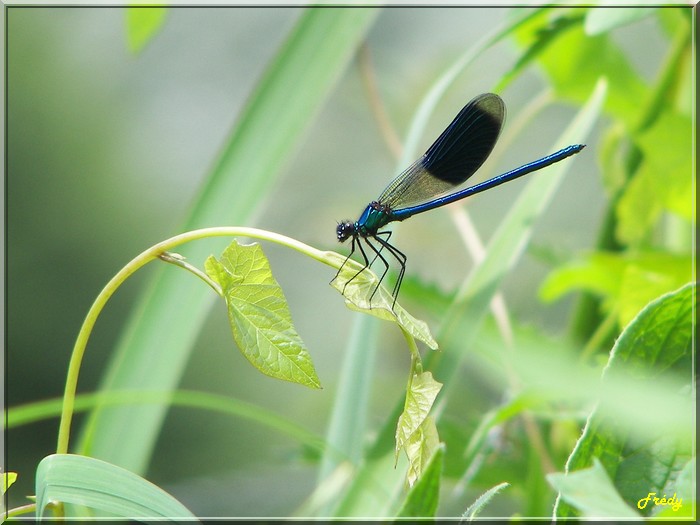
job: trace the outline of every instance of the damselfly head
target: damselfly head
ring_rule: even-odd
[[[337,225],[336,232],[338,241],[342,243],[356,233],[356,228],[354,222],[348,220],[341,222]]]

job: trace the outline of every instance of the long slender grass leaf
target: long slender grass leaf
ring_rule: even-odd
[[[207,225],[249,223],[264,196],[272,186],[352,55],[378,11],[370,9],[321,9],[305,10],[252,94],[208,179],[182,228],[188,230]],[[185,273],[166,268],[157,274],[135,308],[102,383],[104,389],[131,389],[148,387],[159,390],[172,390],[181,377],[195,339],[215,296],[200,282]],[[89,420],[80,449],[139,473],[145,471],[166,411],[164,406],[129,406],[100,409]],[[182,254],[195,261],[204,259],[214,248],[209,246],[184,247]],[[261,136],[267,146],[267,154],[260,155]]]

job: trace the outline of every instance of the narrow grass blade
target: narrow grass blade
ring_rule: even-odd
[[[477,499],[465,512],[462,517],[462,522],[471,522],[475,520],[483,508],[489,503],[492,498],[505,488],[509,486],[509,483],[503,482],[491,488],[481,495]]]
[[[504,278],[519,258],[528,243],[536,219],[547,206],[566,171],[573,165],[569,162],[563,162],[547,168],[547,172],[532,177],[490,241],[485,258],[471,273],[463,284],[445,317],[438,336],[444,351],[440,354],[429,355],[429,366],[447,387],[471,341],[478,335],[481,323],[489,309],[489,304]],[[585,143],[585,139],[601,111],[606,92],[606,82],[601,81],[586,104],[553,148],[556,149],[566,144]],[[430,361],[431,357],[439,361],[435,364]],[[462,354],[448,356],[454,352]]]
[[[379,10],[350,8],[346,9],[309,9],[304,11],[295,27],[268,68],[242,113],[235,128],[182,229],[188,230],[205,225],[249,223],[261,200],[273,185],[284,164],[294,150]],[[172,390],[181,377],[193,344],[215,295],[197,279],[168,267],[158,273],[134,310],[101,386],[105,389],[134,389],[147,387],[159,390]],[[80,449],[140,474],[146,468],[167,408],[159,406],[129,406],[100,409],[90,418]],[[203,261],[215,248],[208,244],[184,248],[181,253],[192,261]],[[259,146],[263,136],[268,153],[261,156]]]

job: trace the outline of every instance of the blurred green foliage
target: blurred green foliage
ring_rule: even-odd
[[[122,381],[141,391],[172,370],[162,393],[178,400],[165,417],[135,419],[107,414],[96,424],[101,453],[133,462],[134,468],[201,516],[472,516],[552,516],[559,489],[563,493],[556,512],[570,516],[610,509],[569,498],[566,493],[607,478],[606,494],[637,512],[636,501],[653,490],[688,494],[688,465],[694,463],[693,432],[685,423],[695,409],[692,369],[695,293],[692,254],[695,225],[692,125],[692,8],[474,8],[394,9],[349,15],[344,10],[160,8],[8,8],[7,189],[7,403],[11,415],[25,403],[60,396],[70,349],[84,313],[101,287],[133,254],[190,224],[236,218],[331,248],[334,222],[359,211],[391,177],[393,161],[383,146],[358,69],[350,60],[365,31],[386,110],[401,130],[434,84],[467,50],[479,49],[476,59],[444,89],[423,134],[428,141],[474,93],[496,89],[527,122],[489,170],[510,168],[541,156],[574,114],[587,100],[602,77],[607,84],[603,118],[548,206],[536,207],[537,227],[528,224],[523,237],[533,249],[486,247],[486,259],[512,258],[512,277],[492,290],[509,312],[478,320],[460,316],[487,308],[491,298],[470,297],[467,309],[458,311],[460,280],[489,275],[478,262],[470,265],[447,214],[434,212],[397,228],[396,237],[411,260],[402,293],[404,306],[437,327],[448,314],[455,327],[472,331],[436,339],[447,347],[434,380],[456,377],[439,394],[434,426],[441,443],[412,490],[404,490],[405,457],[394,467],[393,446],[408,370],[404,340],[393,330],[358,323],[360,335],[352,333],[349,314],[316,266],[272,247],[264,247],[325,390],[308,392],[257,374],[232,350],[226,316],[167,276],[179,299],[160,303],[161,325],[148,322],[154,311],[144,306],[159,277],[150,270],[114,298],[91,342],[80,384],[82,393]],[[7,469],[20,474],[8,493],[11,508],[33,490],[34,469],[55,444],[55,424],[47,420],[7,430]],[[487,239],[508,214],[519,188],[515,183],[467,204],[477,228]],[[348,460],[334,461],[304,445],[312,436],[345,419],[358,430],[342,447]],[[218,397],[192,402],[168,389],[177,387],[230,397],[237,409],[214,412]],[[149,335],[134,357],[113,350],[119,341],[126,348],[139,322]],[[511,16],[521,17],[504,39],[480,49],[486,28],[507,27]],[[186,324],[188,336],[173,336],[184,350],[176,358],[167,337]],[[345,373],[362,387],[362,396],[341,384]],[[235,153],[242,142],[251,155],[240,165]],[[554,476],[568,465],[584,478]],[[669,516],[669,509],[647,507],[643,514]],[[342,354],[373,359],[364,368]],[[135,437],[143,424],[152,426],[148,439]],[[126,415],[135,404],[127,396],[119,401]],[[279,107],[305,99],[282,117]],[[220,244],[197,249],[218,254]],[[688,495],[683,513],[695,508]],[[161,274],[185,273],[169,266]]]

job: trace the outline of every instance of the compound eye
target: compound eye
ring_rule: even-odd
[[[342,243],[346,240],[351,236],[352,236],[355,230],[353,223],[349,221],[345,221],[338,224],[336,231],[338,241]]]

